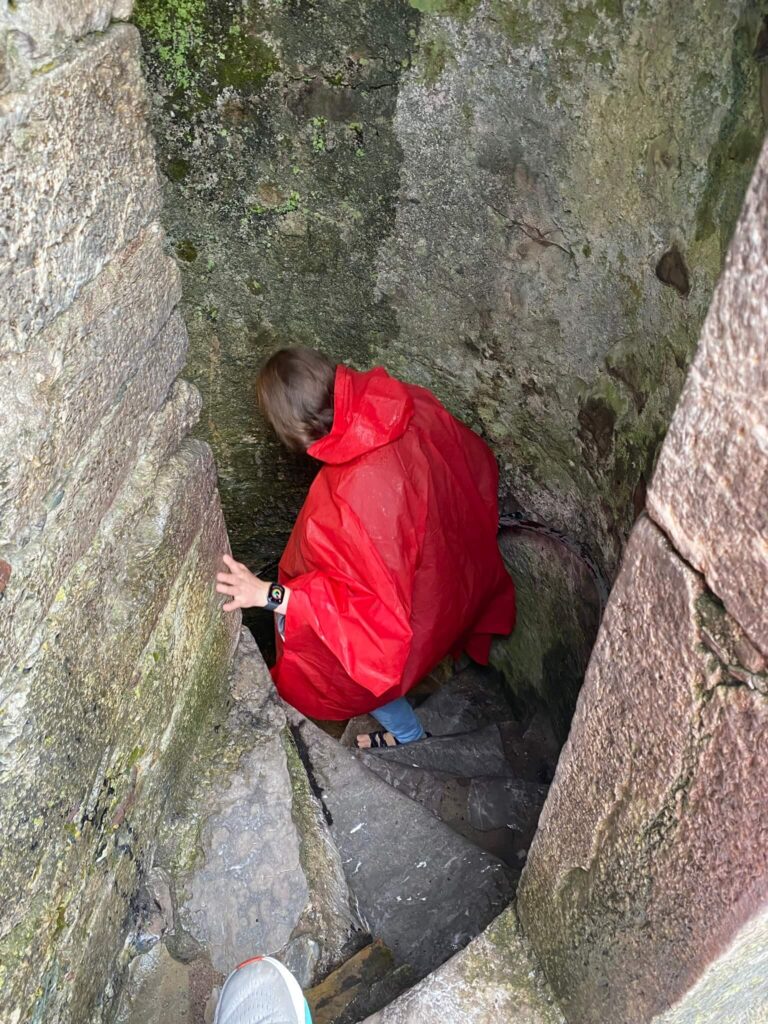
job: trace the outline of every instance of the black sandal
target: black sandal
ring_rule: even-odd
[[[370,740],[370,747],[360,747],[357,738],[355,740],[355,748],[360,750],[377,749],[392,749],[397,746],[404,745],[388,730],[380,730],[366,733]],[[389,744],[383,739],[387,734],[392,735],[395,743]],[[432,734],[426,731],[423,738],[432,738]]]
[[[380,730],[367,733],[370,743],[370,747],[361,747],[356,737],[355,743],[355,747],[360,750],[377,749],[392,749],[396,746],[401,745],[399,740],[388,730]],[[387,743],[384,738],[387,734],[391,735],[394,740],[393,744]]]

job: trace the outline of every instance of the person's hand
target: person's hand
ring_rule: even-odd
[[[223,560],[230,572],[218,572],[216,589],[218,593],[227,595],[233,599],[222,607],[224,611],[232,611],[240,608],[259,607],[263,608],[267,605],[269,583],[258,578],[244,565],[235,561],[231,556],[223,555]]]

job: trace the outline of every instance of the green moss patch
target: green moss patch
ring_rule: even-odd
[[[514,4],[510,3],[506,0],[493,0],[491,7],[492,16],[504,34],[514,45],[525,46],[531,45],[537,38],[541,32],[541,28],[534,12],[521,1]]]
[[[478,6],[480,0],[409,0],[412,7],[424,13],[447,15],[462,20],[466,20],[470,18]]]
[[[203,0],[137,0],[133,20],[141,32],[146,52],[157,67],[171,92],[173,105],[182,112],[191,112],[210,106],[224,89],[231,88],[241,93],[248,94],[258,91],[279,67],[277,56],[259,33],[260,26],[247,16],[233,15],[228,7]]]
[[[183,89],[191,86],[195,77],[193,58],[200,50],[204,39],[206,0],[137,0],[134,12],[134,21],[155,51],[164,68],[168,81],[175,86]]]
[[[448,40],[442,37],[436,37],[425,42],[421,49],[421,69],[422,79],[425,85],[430,86],[434,85],[442,75],[447,65],[453,58],[453,52]]]

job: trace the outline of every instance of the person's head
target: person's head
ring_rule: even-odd
[[[280,439],[290,450],[304,452],[313,443],[330,432],[333,420],[335,367],[321,352],[299,346],[279,350],[270,357],[261,370],[256,382],[256,394],[259,408]]]

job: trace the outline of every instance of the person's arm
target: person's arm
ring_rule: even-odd
[[[275,614],[285,614],[290,602],[292,612],[286,616],[286,641],[299,650],[319,640],[336,656],[347,673],[360,685],[376,693],[384,693],[399,682],[409,653],[412,633],[404,611],[397,601],[391,607],[365,585],[337,571],[333,573],[313,571],[295,578]],[[232,598],[223,607],[224,612],[242,608],[266,606],[269,582],[260,580],[243,565],[225,554],[224,559],[231,572],[217,574],[217,591]]]
[[[230,572],[218,572],[216,589],[218,593],[229,596],[231,600],[222,607],[224,611],[253,607],[266,608],[270,581],[264,581],[256,577],[246,566],[223,554],[223,559]],[[289,603],[291,591],[285,587],[285,596],[281,604],[274,610],[275,614],[285,614]]]

